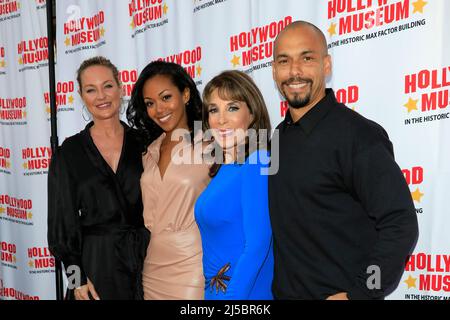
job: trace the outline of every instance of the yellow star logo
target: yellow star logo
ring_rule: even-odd
[[[100,29],[100,34],[102,38],[105,34],[105,30],[103,27]]]
[[[197,74],[197,76],[201,76],[202,70],[201,66],[199,64],[196,68]]]
[[[22,111],[22,115],[24,119],[25,117],[26,119],[27,113],[26,111]]]
[[[29,260],[29,264],[28,262],[29,267],[32,267],[30,268],[34,267],[34,263],[33,260]]]
[[[168,9],[168,7],[166,3],[164,3],[163,10],[163,14],[166,15],[167,15]]]
[[[47,114],[50,114],[51,113],[51,109],[47,104],[45,110]]]
[[[30,219],[32,219],[33,216],[31,212],[28,212],[27,214],[27,218]]]
[[[232,58],[231,62],[233,65],[233,67],[237,67],[235,66],[240,65],[240,56],[233,55],[233,60]]]
[[[407,108],[409,114],[412,110],[418,110],[417,106],[418,100],[419,99],[415,100],[411,98],[409,98],[407,103],[403,105]]]
[[[417,189],[413,192],[411,192],[411,195],[414,201],[421,202],[422,195],[423,197],[424,195],[424,194],[420,192],[419,188],[415,188]]]
[[[17,263],[15,262],[17,261],[16,256],[14,256],[12,257],[13,263]]]
[[[68,98],[68,100],[69,104],[73,104],[74,100],[73,94],[72,96],[71,94]]]
[[[417,288],[416,286],[416,282],[417,278],[414,278],[410,275],[409,275],[407,280],[403,281],[403,282],[407,284],[408,288],[408,289],[413,288]]]
[[[20,9],[21,7],[21,5],[19,1],[17,4],[17,8]]]
[[[1,60],[0,63],[0,67],[2,68],[6,67],[6,63],[5,60]]]
[[[64,40],[65,46],[69,46],[70,44],[70,38],[68,37],[66,37],[65,42]]]
[[[0,214],[3,214],[5,211],[6,210],[2,207],[0,207]]]
[[[329,34],[330,37],[337,34],[336,32],[336,28],[337,24],[335,23],[331,23],[330,27],[327,30]]]
[[[128,25],[133,29],[135,29],[136,25],[135,27],[134,19],[132,19],[131,23]]]
[[[413,13],[414,13],[418,12],[423,13],[423,9],[424,7],[428,2],[421,0],[417,0],[417,1],[412,3],[412,4],[414,8]]]
[[[11,164],[9,161],[6,161],[6,168],[10,168]]]
[[[18,60],[18,62],[21,66],[23,64],[23,60],[21,56]]]
[[[28,169],[28,165],[25,161],[23,164],[23,168],[26,169]]]

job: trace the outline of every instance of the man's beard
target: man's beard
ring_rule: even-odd
[[[283,90],[283,94],[288,103],[291,108],[298,109],[306,106],[310,103],[311,97],[311,92],[312,80],[310,79],[304,79],[292,78],[282,84],[284,85],[288,85],[293,82],[306,81],[310,87],[310,91],[302,98],[299,94],[294,94],[293,98],[289,98],[287,94]]]
[[[292,99],[290,99],[286,94],[285,96],[288,103],[290,107],[295,108],[293,109],[298,109],[302,108],[306,106],[310,103],[311,94],[309,91],[306,96],[302,98],[297,94],[296,93]]]

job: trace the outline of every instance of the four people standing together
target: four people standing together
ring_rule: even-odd
[[[132,129],[119,121],[120,87],[115,67],[94,62],[105,58],[94,58],[83,63],[79,73],[80,94],[93,118],[84,131],[67,139],[53,158],[49,174],[49,247],[67,266],[80,266],[82,280],[70,298],[130,299],[382,299],[395,288],[418,234],[417,219],[409,190],[393,155],[392,144],[382,127],[338,103],[332,90],[326,88],[326,77],[330,76],[332,67],[324,35],[316,26],[304,21],[297,21],[286,27],[276,38],[274,45],[273,78],[281,94],[290,105],[286,117],[277,127],[279,140],[270,141],[271,127],[267,109],[261,93],[251,78],[240,71],[225,71],[213,78],[205,87],[202,101],[194,83],[180,65],[164,62],[151,62],[141,73],[133,91],[127,114]],[[211,135],[211,141],[204,141],[201,130],[195,133],[194,121],[203,121],[203,126]],[[196,159],[196,150],[211,154],[200,161],[182,162],[179,158]],[[269,157],[277,162],[278,172],[268,175]],[[277,144],[276,153],[271,153],[271,144]]]

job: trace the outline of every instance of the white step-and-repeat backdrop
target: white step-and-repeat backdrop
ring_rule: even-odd
[[[185,67],[201,90],[210,78],[226,68],[243,70],[252,76],[264,94],[274,127],[282,120],[287,109],[272,80],[271,65],[274,38],[288,24],[298,19],[310,21],[320,27],[327,37],[334,68],[329,84],[335,91],[339,100],[358,112],[382,125],[388,132],[393,142],[397,161],[403,170],[415,204],[420,226],[420,238],[396,290],[388,299],[448,299],[450,295],[450,234],[446,229],[450,223],[449,206],[450,174],[450,19],[450,2],[442,0],[209,0],[57,0],[57,82],[58,128],[60,142],[85,127],[75,76],[76,70],[83,60],[94,55],[105,55],[120,68],[125,105],[140,71],[150,61],[161,59],[178,63]],[[45,0],[1,0],[0,6],[0,299],[55,299],[54,259],[48,251],[46,239],[46,179],[51,152],[49,143],[48,44],[46,33]]]

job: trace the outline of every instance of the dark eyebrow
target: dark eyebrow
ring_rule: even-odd
[[[168,91],[168,89],[165,89],[161,91],[158,95],[159,96],[163,95],[165,91]],[[151,98],[147,97],[144,96],[143,98],[145,99],[152,100]]]
[[[159,94],[159,96],[163,95],[165,91],[168,91],[168,89],[166,89],[162,90]]]
[[[276,56],[275,59],[283,58],[287,58],[289,56],[286,54],[280,54]]]
[[[242,101],[237,100],[233,100],[231,101],[225,105],[228,106],[229,106],[233,104],[240,104],[238,103]],[[207,107],[214,106],[218,106],[214,103],[209,103],[208,102]]]

